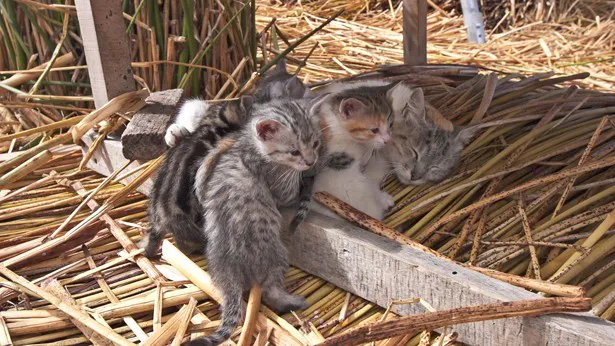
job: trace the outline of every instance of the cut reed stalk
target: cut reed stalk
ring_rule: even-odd
[[[407,316],[388,321],[378,322],[351,330],[334,337],[330,337],[319,345],[354,345],[401,335],[414,333],[424,330],[431,330],[447,326],[463,323],[521,316],[533,316],[552,313],[588,311],[591,307],[591,298],[546,298],[542,299],[490,304],[433,312],[421,315]]]

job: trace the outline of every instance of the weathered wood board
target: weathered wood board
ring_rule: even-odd
[[[126,31],[126,24],[123,17],[122,2],[117,0],[76,0],[75,2],[87,63],[89,76],[96,107],[100,108],[111,99],[121,94],[135,90],[135,82],[131,67],[130,43]]]
[[[442,309],[516,300],[539,298],[538,295],[446,261],[434,257],[421,251],[404,246],[354,226],[342,220],[337,220],[313,213],[301,227],[295,239],[289,243],[292,264],[361,297],[384,307],[393,299],[421,297],[438,309]],[[459,340],[472,345],[563,345],[611,346],[615,337],[615,324],[584,313],[580,314],[557,314],[538,317],[518,318],[462,324],[452,328],[459,333]],[[123,158],[121,143],[115,140],[105,140],[89,167],[105,175],[122,166],[127,160]],[[396,306],[395,311],[403,315],[424,312],[418,305]],[[150,179],[137,190],[148,195],[152,184]],[[84,138],[84,142],[90,143],[91,139]]]

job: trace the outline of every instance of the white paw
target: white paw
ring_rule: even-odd
[[[381,190],[380,197],[381,202],[385,208],[387,210],[395,205],[395,203],[393,197],[386,192],[382,191]]]
[[[182,138],[190,134],[190,132],[184,127],[177,124],[173,124],[166,130],[165,139],[166,144],[170,147],[173,147],[177,145]]]

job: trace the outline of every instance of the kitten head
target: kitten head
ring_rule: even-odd
[[[288,166],[299,171],[304,171],[312,167],[318,158],[318,150],[321,144],[317,118],[312,115],[310,102],[306,100],[285,100],[255,106],[254,111],[255,119],[251,122],[258,149],[269,161]]]
[[[386,148],[387,153],[397,176],[402,183],[414,185],[422,184],[426,182],[437,183],[449,176],[457,166],[461,152],[471,139],[475,132],[476,127],[461,127],[455,128],[434,108],[425,104],[423,93],[421,89],[414,89],[401,85],[392,95],[396,97],[392,101],[396,119],[392,145]]]
[[[271,70],[264,74],[259,80],[256,86],[254,96],[257,101],[262,103],[284,98],[299,99],[309,96],[311,92],[296,75],[290,74],[287,71],[286,64],[284,59],[280,59],[276,66]]]
[[[386,98],[388,86],[381,87],[368,87],[346,90],[330,95],[327,100],[322,101],[327,103],[339,123],[343,128],[355,141],[368,144],[378,149],[383,147],[392,140],[393,112]]]

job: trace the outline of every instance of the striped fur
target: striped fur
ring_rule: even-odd
[[[276,102],[254,106],[254,118],[241,132],[232,135],[232,143],[226,152],[210,154],[198,170],[196,177],[196,194],[204,213],[204,227],[202,233],[207,242],[206,254],[209,271],[216,286],[223,294],[222,323],[219,329],[209,336],[192,341],[189,345],[216,345],[229,338],[241,320],[241,295],[257,283],[263,287],[263,303],[280,313],[305,308],[306,304],[302,297],[292,295],[285,290],[284,275],[288,267],[288,252],[281,239],[283,221],[279,208],[295,205],[300,195],[301,176],[318,160],[319,144],[319,133],[316,122],[309,118],[309,100]],[[213,169],[205,166],[212,155],[217,156],[217,163]]]
[[[155,257],[162,239],[168,232],[174,234],[177,245],[186,253],[203,250],[201,246],[206,240],[198,236],[202,223],[202,212],[194,194],[194,185],[196,169],[221,138],[240,129],[250,120],[252,107],[256,103],[261,104],[270,101],[272,97],[289,98],[299,94],[304,95],[308,90],[297,77],[287,73],[284,63],[280,63],[275,69],[265,74],[259,83],[254,96],[244,96],[237,100],[215,103],[199,100],[189,100],[182,105],[174,123],[167,130],[165,140],[170,148],[155,179],[149,206],[150,229],[140,244],[148,257]],[[293,88],[286,88],[287,84]]]

